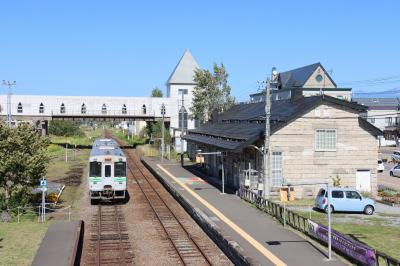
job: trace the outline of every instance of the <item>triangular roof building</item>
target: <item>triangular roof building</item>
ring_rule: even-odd
[[[174,84],[195,84],[193,78],[194,80],[194,76],[195,70],[199,68],[198,64],[192,55],[189,50],[185,50],[184,54],[183,55],[170,76],[167,82],[167,85]]]

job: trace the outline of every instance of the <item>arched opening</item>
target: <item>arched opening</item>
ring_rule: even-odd
[[[101,113],[103,114],[107,114],[107,108],[106,104],[103,104],[101,109]]]
[[[60,112],[61,114],[65,114],[66,110],[64,103],[62,103],[60,107]]]
[[[23,107],[21,102],[19,102],[18,105],[17,109],[17,113],[23,113]]]
[[[81,114],[86,114],[86,106],[84,102],[81,106]]]
[[[144,104],[143,103],[142,110],[142,114],[144,114],[145,115],[147,111],[146,109],[146,105]]]
[[[39,108],[39,113],[44,113],[44,104],[42,103],[40,103]]]
[[[188,125],[188,114],[184,106],[182,106],[179,112],[179,128],[182,128],[187,129]]]
[[[127,114],[127,108],[125,104],[123,104],[122,109],[122,114]]]

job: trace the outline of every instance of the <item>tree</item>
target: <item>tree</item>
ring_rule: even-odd
[[[50,143],[48,138],[38,134],[34,127],[27,124],[21,124],[14,128],[8,128],[5,123],[0,123],[0,197],[2,201],[1,203],[3,210],[8,208],[10,198],[17,193],[20,198],[22,190],[24,195],[28,194],[31,187],[39,185],[39,180],[46,172],[49,160],[47,153],[47,148]]]
[[[145,129],[148,136],[153,138],[160,139],[161,139],[162,135],[162,122],[158,121],[159,122],[153,123],[148,122]],[[164,127],[164,138],[165,144],[170,144],[172,139],[169,131],[166,127],[165,125]]]
[[[211,117],[212,113],[216,111],[220,113],[230,108],[235,103],[235,99],[231,94],[231,89],[227,80],[229,76],[223,64],[219,65],[214,62],[213,69],[213,73],[206,69],[200,69],[196,70],[194,80],[196,85],[193,91],[193,100],[191,110],[193,117],[199,119],[201,123],[207,122]]]
[[[60,120],[51,120],[49,124],[49,134],[50,134],[58,136],[82,136],[85,134],[84,133],[77,122]]]
[[[163,92],[157,87],[156,87],[152,90],[151,95],[151,97],[163,97]]]

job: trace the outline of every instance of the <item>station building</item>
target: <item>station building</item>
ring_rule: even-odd
[[[359,116],[367,110],[367,107],[353,102],[323,94],[306,97],[302,88],[291,88],[289,99],[272,100],[270,125],[271,129],[270,146],[270,170],[268,183],[262,175],[263,160],[262,155],[254,146],[262,151],[265,135],[265,102],[261,100],[236,105],[215,117],[209,122],[196,129],[190,130],[184,138],[188,141],[188,151],[193,158],[199,150],[203,152],[223,151],[226,156],[205,155],[204,170],[210,175],[221,178],[221,161],[224,165],[224,171],[227,185],[237,190],[244,181],[244,171],[251,169],[257,171],[258,178],[252,181],[252,187],[256,190],[258,180],[263,180],[264,184],[268,184],[272,191],[272,195],[277,194],[283,183],[302,184],[311,184],[294,187],[297,198],[314,197],[322,185],[310,185],[314,183],[333,183],[333,179],[339,178],[341,186],[355,187],[360,191],[364,191],[376,196],[377,190],[377,168],[378,150],[377,139],[383,132]]]

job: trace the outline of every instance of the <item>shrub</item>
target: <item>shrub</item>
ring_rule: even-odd
[[[60,136],[68,136],[66,137],[73,136],[82,136],[85,134],[84,133],[80,128],[78,123],[70,121],[65,121],[59,120],[61,121],[56,120],[52,120],[49,124],[49,133],[53,135]]]

